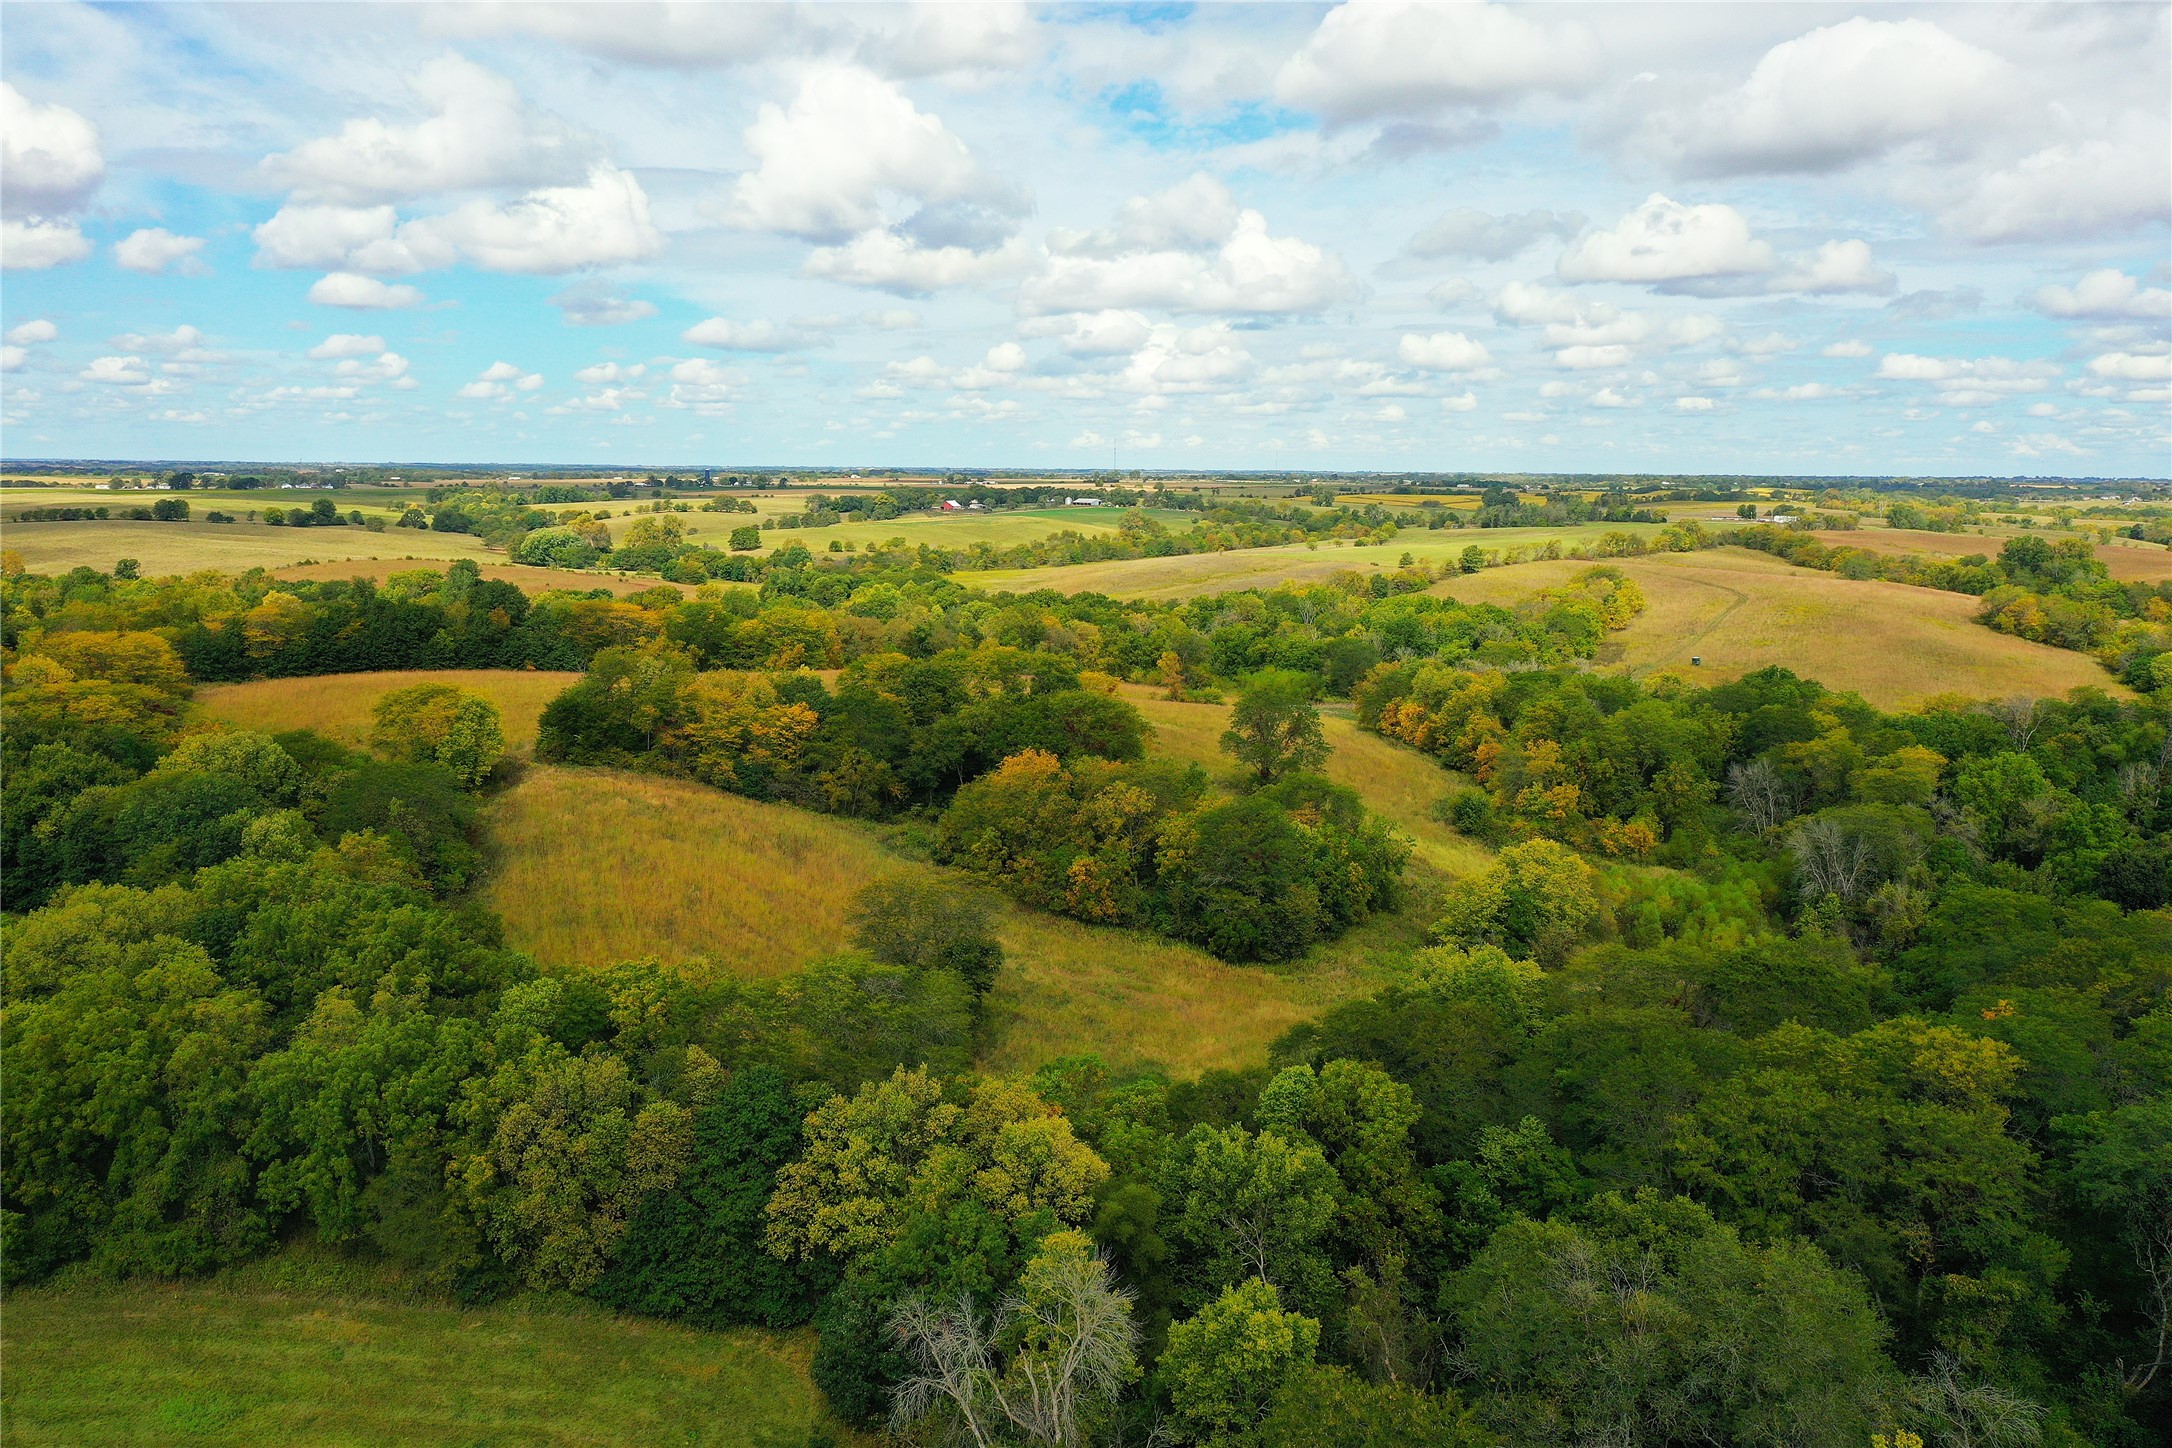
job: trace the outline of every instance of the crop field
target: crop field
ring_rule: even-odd
[[[533,745],[541,712],[553,698],[583,676],[574,672],[503,670],[448,670],[440,671],[390,671],[276,679],[198,687],[194,699],[205,714],[243,728],[271,732],[307,728],[350,747],[365,747],[373,725],[372,708],[385,693],[423,682],[448,683],[486,696],[499,708],[509,751],[524,751]]]
[[[466,1306],[348,1285],[355,1269],[282,1272],[286,1259],[276,1258],[204,1283],[97,1285],[12,1291],[6,1301],[4,1409],[10,1448],[138,1448],[203,1443],[243,1448],[510,1445],[564,1448],[660,1444],[801,1448],[825,1417],[805,1370],[812,1339],[748,1331],[710,1332],[615,1315],[573,1302]],[[839,1442],[859,1441],[832,1425]]]
[[[1777,663],[1838,690],[1853,690],[1880,707],[1898,708],[1944,692],[1987,698],[2060,695],[2081,684],[2125,692],[2088,656],[1997,633],[1972,621],[1978,602],[1969,596],[1879,581],[1858,581],[1802,568],[1751,550],[1719,549],[1612,561],[1638,582],[1650,606],[1614,640],[1626,646],[1622,661],[1634,675],[1669,669],[1689,674],[1693,655],[1704,660],[1695,677],[1717,681]],[[1439,583],[1432,592],[1464,600],[1512,606],[1540,589],[1564,583],[1589,564],[1546,562],[1484,571]]]
[[[109,573],[119,558],[137,558],[143,577],[166,577],[212,568],[236,573],[257,566],[275,569],[308,561],[358,558],[436,562],[488,556],[481,540],[471,535],[401,529],[375,533],[351,526],[297,528],[246,523],[171,522],[98,520],[73,522],[8,523],[4,531],[5,549],[20,554],[28,571],[56,575],[82,565]]]
[[[998,547],[1032,542],[1068,530],[1090,535],[1116,532],[1121,510],[1057,507],[974,513],[915,513],[882,521],[852,522],[812,529],[771,529],[761,533],[764,552],[799,542],[818,553],[827,552],[830,541],[848,542],[861,549],[898,539],[948,548],[966,548],[982,542]],[[777,498],[754,499],[760,514],[693,512],[673,515],[683,526],[687,537],[721,546],[733,529],[769,516],[796,515],[804,512],[805,494],[792,494]],[[1149,514],[1174,530],[1189,526],[1197,516],[1180,510],[1149,510]],[[643,513],[616,515],[607,523],[617,538]]]
[[[1557,542],[1565,548],[1595,544],[1607,533],[1649,534],[1658,531],[1659,524],[1592,524],[1561,528],[1462,530],[1408,530],[1389,544],[1339,544],[1333,541],[1160,558],[1097,562],[1038,569],[989,570],[956,574],[958,581],[993,592],[1053,589],[1066,593],[1097,592],[1120,598],[1173,599],[1251,588],[1270,588],[1287,582],[1321,582],[1347,570],[1395,569],[1405,554],[1435,564],[1459,557],[1468,546],[1497,551]]]

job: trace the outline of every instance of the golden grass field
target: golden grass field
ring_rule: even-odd
[[[484,902],[505,916],[510,942],[549,963],[596,966],[650,955],[673,964],[703,959],[716,971],[763,977],[777,975],[848,946],[845,910],[861,885],[907,868],[870,834],[809,811],[739,798],[695,783],[613,770],[536,767],[485,807],[495,865],[483,890]]]
[[[1645,612],[1613,640],[1627,646],[1622,662],[1638,676],[1663,669],[1717,682],[1774,663],[1885,708],[1901,708],[1935,694],[1959,693],[1982,698],[2061,695],[2082,684],[2125,693],[2089,656],[2000,634],[1972,621],[1979,604],[1969,596],[1880,581],[1859,581],[1794,566],[1753,550],[1728,548],[1612,561],[1640,584],[1649,602]],[[1485,571],[1436,584],[1435,594],[1511,606],[1540,589],[1565,583],[1588,564],[1548,562]],[[1691,671],[1691,656],[1702,656],[1702,667]]]
[[[206,569],[239,572],[258,566],[275,569],[312,560],[367,558],[437,562],[488,556],[479,537],[402,528],[376,533],[353,527],[272,527],[267,524],[106,520],[102,521],[6,524],[0,543],[20,555],[29,572],[53,575],[84,565],[108,573],[120,558],[137,558],[144,578],[180,575]]]
[[[347,1280],[364,1275],[339,1263],[297,1272],[278,1256],[202,1282],[74,1285],[10,1291],[4,1319],[6,1441],[21,1448],[161,1448],[197,1442],[239,1448],[532,1445],[536,1448],[597,1448],[674,1443],[718,1448],[806,1443],[828,1416],[807,1374],[812,1335],[701,1330],[610,1313],[574,1300],[468,1306]],[[864,1441],[828,1422],[840,1443]]]
[[[773,977],[850,946],[845,918],[855,892],[873,880],[897,874],[954,874],[889,852],[873,829],[846,820],[731,796],[694,783],[615,771],[537,767],[487,808],[496,866],[482,891],[483,902],[505,917],[510,942],[553,964],[601,965],[645,956],[757,977]],[[1283,971],[1226,965],[1196,950],[1136,932],[1088,926],[1005,904],[997,925],[1007,956],[989,1000],[988,1064],[1002,1070],[1030,1070],[1057,1056],[1095,1050],[1115,1064],[1157,1064],[1179,1074],[1257,1062],[1283,1030],[1365,985],[1372,953],[1389,944],[1383,931],[1346,938],[1328,958]]]
[[[1469,545],[1499,551],[1558,542],[1565,548],[1595,543],[1608,532],[1646,534],[1658,531],[1658,524],[1591,525],[1547,529],[1407,530],[1391,543],[1338,546],[1336,540],[1173,557],[1097,562],[1036,569],[990,570],[956,574],[957,581],[993,592],[1052,589],[1065,593],[1097,592],[1120,598],[1175,599],[1249,588],[1270,588],[1286,582],[1322,582],[1347,570],[1395,569],[1404,555],[1437,565],[1460,555]]]
[[[1992,528],[1983,533],[1945,533],[1880,527],[1846,531],[1818,531],[1815,536],[1830,546],[1859,548],[1876,553],[1919,553],[1961,558],[1975,553],[1994,559],[2010,537],[2038,536],[2053,540],[2077,535],[2052,529],[2021,530],[2008,527]],[[2115,579],[2157,582],[2172,578],[2172,547],[2124,539],[2096,545],[2095,553]]]
[[[640,957],[769,978],[851,946],[845,918],[859,888],[889,874],[955,874],[890,852],[875,828],[778,804],[759,803],[685,781],[622,771],[531,766],[484,811],[494,863],[479,899],[505,919],[509,942],[552,964],[597,966]],[[1359,732],[1347,719],[1328,716],[1329,776],[1354,788],[1415,844],[1410,905],[1280,969],[1236,966],[1148,934],[1081,924],[1003,903],[998,927],[1008,958],[989,999],[988,1065],[1026,1071],[1058,1056],[1096,1050],[1115,1064],[1154,1064],[1179,1074],[1255,1063],[1288,1027],[1377,982],[1385,958],[1421,942],[1437,881],[1483,866],[1490,854],[1432,817],[1431,805],[1451,787],[1451,777],[1419,753]],[[579,675],[513,671],[441,671],[330,676],[202,687],[196,696],[206,715],[266,731],[308,726],[352,745],[366,741],[372,704],[385,692],[421,680],[449,681],[485,694],[499,704],[513,748],[528,748],[542,707]],[[1155,753],[1227,772],[1219,747],[1227,706],[1159,700],[1149,688],[1124,687],[1156,728]]]
[[[765,553],[798,541],[820,555],[833,540],[863,549],[895,540],[946,548],[968,548],[980,543],[1001,547],[1033,542],[1067,530],[1089,535],[1116,532],[1120,509],[1052,508],[975,513],[915,513],[879,522],[841,523],[826,528],[765,530],[761,536]],[[759,514],[689,512],[669,515],[680,521],[688,537],[722,547],[731,530],[768,517],[804,513],[805,493],[753,498]],[[1173,529],[1189,526],[1195,515],[1173,510],[1151,510],[1149,514]],[[625,513],[608,520],[614,536],[619,538],[643,513]]]
[[[1422,753],[1358,729],[1351,720],[1330,713],[1323,717],[1324,734],[1333,751],[1324,769],[1329,779],[1356,790],[1368,805],[1413,842],[1415,859],[1449,878],[1487,866],[1493,853],[1435,818],[1432,807],[1452,791],[1451,774]],[[1227,773],[1232,765],[1218,744],[1231,712],[1227,705],[1167,701],[1159,689],[1124,684],[1119,691],[1155,725],[1154,754],[1198,763],[1217,775]]]
[[[385,693],[419,683],[448,683],[486,696],[499,709],[509,751],[524,751],[534,743],[541,713],[551,700],[583,676],[576,672],[517,670],[444,670],[353,673],[199,686],[194,700],[206,715],[244,728],[269,732],[307,728],[350,747],[365,747],[373,726],[372,707]]]

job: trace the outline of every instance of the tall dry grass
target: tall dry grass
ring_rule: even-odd
[[[1758,551],[1727,548],[1613,561],[1643,588],[1650,607],[1614,640],[1624,646],[1623,663],[1636,675],[1673,670],[1697,682],[1719,682],[1768,665],[1781,665],[1836,690],[1857,692],[1879,707],[1900,709],[1935,694],[1956,693],[1977,697],[2052,696],[2085,685],[2126,692],[2088,656],[1997,633],[1973,621],[1979,602],[1970,596],[1882,581],[1856,580],[1798,568]],[[1434,592],[1468,601],[1512,605],[1542,588],[1560,585],[1587,564],[1541,562],[1465,575],[1436,586]]]
[[[536,767],[485,809],[495,863],[483,891],[485,902],[504,917],[510,942],[547,962],[595,967],[650,955],[670,963],[700,962],[699,969],[758,977],[779,975],[849,945],[845,919],[853,893],[869,882],[915,866],[885,851],[872,834],[840,819],[729,795],[698,784],[613,770]]]
[[[1331,714],[1323,717],[1323,731],[1332,751],[1324,769],[1330,780],[1356,790],[1364,802],[1412,841],[1415,858],[1444,875],[1457,876],[1488,865],[1493,853],[1436,818],[1434,806],[1454,790],[1454,777],[1423,753],[1360,730],[1351,719]],[[1200,764],[1219,778],[1233,774],[1232,762],[1220,749],[1220,735],[1227,729],[1230,710],[1226,705],[1168,701],[1157,689],[1125,684],[1120,692],[1143,712],[1156,731],[1151,748],[1156,755]]]
[[[647,955],[709,973],[772,977],[850,947],[846,918],[853,895],[866,883],[895,874],[965,877],[888,852],[872,829],[843,820],[728,796],[695,784],[612,771],[538,767],[488,808],[496,866],[484,890],[484,901],[504,917],[510,942],[548,962],[595,967]],[[1192,948],[1140,933],[1081,924],[1006,904],[996,925],[1007,955],[990,998],[985,1062],[995,1069],[1024,1072],[1059,1056],[1092,1052],[1121,1065],[1157,1065],[1178,1074],[1258,1063],[1279,1034],[1378,977],[1378,957],[1413,943],[1406,920],[1372,926],[1281,970],[1227,965]]]
[[[1115,597],[1170,600],[1248,588],[1270,588],[1286,582],[1323,582],[1343,571],[1393,571],[1404,555],[1436,565],[1460,556],[1469,545],[1497,551],[1559,542],[1564,548],[1591,543],[1612,532],[1647,535],[1660,531],[1657,524],[1587,524],[1564,528],[1433,531],[1407,530],[1386,544],[1341,544],[1331,541],[1169,557],[1096,562],[1037,569],[967,572],[956,575],[960,582],[992,590],[1053,589],[1068,593],[1095,591]]]
[[[270,732],[307,728],[350,747],[366,746],[373,726],[372,708],[384,694],[422,682],[449,683],[485,696],[499,708],[509,750],[523,751],[534,745],[541,711],[562,691],[583,676],[574,672],[519,670],[448,670],[440,671],[384,671],[256,681],[198,688],[194,701],[205,715],[245,728]]]

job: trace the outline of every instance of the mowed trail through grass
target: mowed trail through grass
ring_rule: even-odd
[[[1880,708],[1902,708],[1943,692],[1979,697],[2057,696],[2084,684],[2122,695],[2125,691],[2088,656],[2001,634],[1973,621],[1979,601],[1964,595],[1880,581],[1853,580],[1794,566],[1753,550],[1728,548],[1612,561],[1644,589],[1649,607],[1613,640],[1625,647],[1621,661],[1636,675],[1672,669],[1701,681],[1719,682],[1768,665],[1781,665],[1836,690],[1855,691]],[[1540,590],[1567,582],[1591,564],[1565,561],[1533,563],[1455,577],[1435,586],[1435,594],[1511,607]],[[1692,673],[1692,655],[1704,661]]]
[[[243,728],[271,732],[308,728],[349,747],[365,747],[373,726],[372,706],[386,693],[420,683],[447,683],[484,695],[499,708],[509,750],[521,751],[533,746],[541,713],[552,699],[583,676],[577,672],[502,670],[444,670],[440,671],[390,671],[314,676],[199,687],[194,699],[205,714]]]
[[[390,1300],[276,1284],[277,1261],[206,1283],[97,1285],[11,1291],[4,1318],[6,1439],[12,1448],[138,1448],[202,1442],[236,1448],[521,1445],[711,1445],[715,1448],[801,1448],[825,1416],[806,1373],[809,1340],[750,1331],[706,1332],[576,1306],[533,1308]]]

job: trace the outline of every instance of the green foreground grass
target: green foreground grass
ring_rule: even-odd
[[[753,1331],[707,1332],[610,1314],[580,1303],[518,1303],[473,1307],[390,1294],[369,1273],[333,1262],[275,1258],[209,1281],[183,1284],[85,1282],[9,1293],[0,1325],[6,1372],[0,1402],[10,1448],[208,1444],[247,1448],[443,1445],[447,1448],[512,1448],[516,1445],[703,1445],[707,1448],[803,1448],[825,1416],[805,1370],[812,1339]]]

